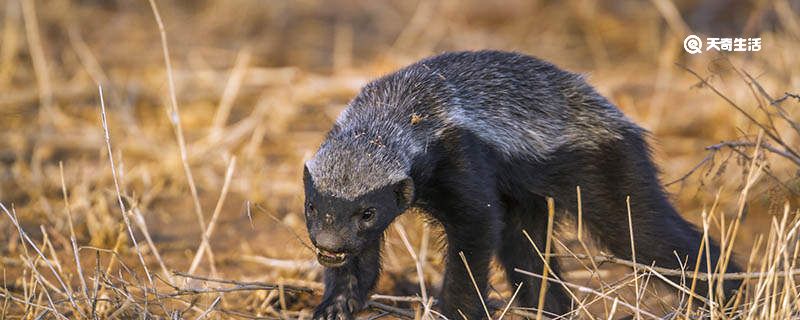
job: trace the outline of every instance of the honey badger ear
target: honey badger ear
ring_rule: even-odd
[[[399,207],[405,210],[413,204],[414,200],[415,193],[413,179],[409,177],[404,179],[397,183],[395,187],[395,191]]]

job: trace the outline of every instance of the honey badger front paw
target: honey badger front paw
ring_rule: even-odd
[[[316,308],[312,319],[317,320],[350,320],[355,319],[353,315],[358,309],[360,304],[353,299],[348,299],[344,297],[337,297],[335,298],[324,301]]]

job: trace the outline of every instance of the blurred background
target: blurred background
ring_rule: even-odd
[[[769,241],[771,228],[796,218],[800,185],[800,102],[800,0],[513,1],[244,1],[156,1],[168,42],[174,101],[156,19],[148,1],[5,0],[0,6],[0,201],[9,211],[0,218],[0,254],[2,258],[4,314],[33,317],[45,310],[10,298],[48,305],[43,293],[70,295],[66,287],[96,282],[106,296],[93,306],[99,316],[124,316],[147,310],[155,316],[170,313],[120,294],[120,283],[142,283],[144,272],[119,206],[121,201],[148,270],[166,280],[153,280],[165,291],[177,283],[173,270],[228,279],[305,285],[319,291],[321,270],[307,244],[302,209],[301,163],[313,153],[338,114],[364,83],[426,56],[452,50],[500,49],[527,53],[587,76],[589,82],[650,133],[656,161],[677,207],[689,221],[702,225],[704,212],[713,238],[742,216],[733,249],[742,264]],[[423,278],[434,292],[441,275],[442,257],[420,214],[408,214],[387,232],[384,275],[376,293],[401,296],[418,295],[420,278],[401,234],[407,234],[413,248],[431,250],[424,258]],[[215,305],[214,317],[307,317],[319,294],[277,294],[269,289],[234,293],[216,306],[214,294],[169,303],[192,313]],[[705,37],[762,38],[761,51],[687,54],[682,42],[690,33]],[[568,279],[594,288],[598,282],[576,262],[564,261]],[[99,84],[102,88],[119,193],[118,197],[101,120]],[[497,271],[492,298],[503,302],[513,293]],[[671,310],[670,300],[652,298],[647,307],[658,315]],[[610,282],[631,271],[607,265],[602,274]],[[13,222],[12,215],[43,253],[37,256]],[[566,246],[576,246],[569,224],[558,231]],[[205,229],[210,250],[199,248]]]

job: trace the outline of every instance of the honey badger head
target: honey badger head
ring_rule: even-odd
[[[343,139],[328,139],[313,158],[306,163],[304,174],[305,196],[305,217],[310,238],[316,249],[319,262],[328,267],[338,267],[347,264],[351,255],[356,255],[368,244],[379,240],[387,226],[400,214],[410,206],[413,200],[413,182],[402,165],[404,161],[388,148],[371,146],[369,142],[359,144],[357,140],[363,139],[351,137]]]

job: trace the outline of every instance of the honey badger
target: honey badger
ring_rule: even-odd
[[[420,61],[367,84],[340,115],[317,152],[305,165],[306,224],[320,263],[326,266],[324,297],[315,312],[314,319],[351,319],[363,306],[381,271],[380,251],[384,231],[396,217],[411,207],[421,208],[444,227],[446,242],[446,269],[437,308],[450,319],[461,318],[459,310],[470,319],[481,318],[485,313],[458,253],[463,251],[479,288],[486,297],[489,262],[495,254],[504,267],[511,284],[523,283],[517,302],[520,306],[537,306],[540,280],[514,272],[514,267],[539,273],[544,266],[521,231],[526,230],[541,249],[545,245],[547,220],[545,196],[554,198],[559,218],[577,213],[576,186],[581,186],[583,221],[591,233],[617,257],[632,259],[626,200],[629,195],[637,262],[671,268],[680,268],[679,258],[694,267],[702,236],[674,210],[661,186],[644,137],[647,133],[577,75],[560,69],[551,64],[523,54],[495,51],[443,53]],[[545,309],[558,315],[569,311],[571,300],[559,285],[551,285],[545,296]],[[717,265],[720,249],[711,243],[710,252],[712,267]],[[726,292],[734,291],[738,282],[725,283]],[[557,261],[551,261],[551,271],[558,273]],[[727,271],[740,270],[734,264]],[[700,270],[706,270],[704,258]]]

